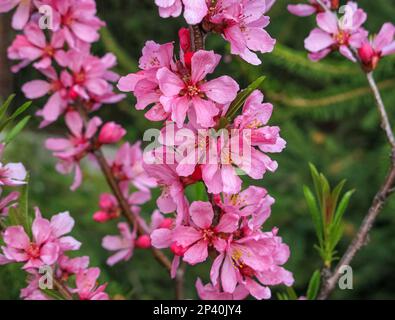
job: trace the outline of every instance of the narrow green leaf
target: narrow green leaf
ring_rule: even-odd
[[[265,79],[266,78],[265,76],[261,76],[247,87],[247,88],[240,92],[235,99],[231,104],[226,115],[227,119],[230,123],[233,119],[237,114],[237,113],[242,107],[244,103],[247,99],[252,93],[254,91],[259,88]]]
[[[32,102],[30,101],[25,103],[14,112],[10,117],[5,120],[5,122],[0,125],[0,131],[4,130],[8,125],[20,115],[24,112],[31,106]]]
[[[351,197],[355,191],[356,190],[350,190],[343,196],[336,210],[333,222],[333,225],[337,225],[340,223],[347,208]]]
[[[16,126],[14,127],[6,134],[4,142],[7,144],[8,144],[22,131],[29,121],[31,117],[29,116],[27,116],[21,120],[22,121],[18,122]]]
[[[338,202],[339,198],[340,195],[343,189],[346,182],[346,180],[342,180],[332,191],[331,197],[332,199],[333,207],[334,211],[337,207]]]
[[[13,94],[9,96],[5,102],[1,105],[0,110],[0,120],[2,119],[11,103],[15,97],[15,94]]]
[[[313,274],[309,282],[307,293],[307,299],[310,300],[315,300],[318,294],[320,286],[321,278],[320,271],[318,270],[316,270]]]
[[[55,300],[65,300],[60,293],[59,294],[56,290],[50,289],[40,289],[43,293],[49,297],[54,299]]]
[[[294,287],[288,287],[286,288],[287,294],[290,300],[298,300],[298,296],[293,288]]]
[[[310,189],[306,186],[304,186],[303,189],[305,198],[310,212],[312,216],[313,222],[315,226],[316,232],[320,244],[322,247],[323,241],[323,228],[322,217],[313,194]]]
[[[314,185],[317,196],[318,197],[320,206],[322,206],[321,200],[322,198],[322,190],[320,182],[320,176],[317,169],[316,168],[312,163],[309,163],[310,170]]]

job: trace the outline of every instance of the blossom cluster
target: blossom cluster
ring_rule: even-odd
[[[201,24],[202,28],[207,32],[214,32],[222,35],[224,39],[230,43],[231,49],[231,53],[239,56],[246,61],[254,65],[261,64],[260,60],[254,51],[263,53],[272,52],[276,41],[263,29],[270,23],[270,18],[264,15],[271,9],[276,0],[221,0],[217,1],[209,0],[155,0],[156,4],[159,8],[160,17],[178,17],[184,10],[184,16],[187,23],[191,25]]]
[[[130,259],[135,249],[168,249],[173,257],[170,276],[175,277],[181,261],[193,265],[212,260],[210,282],[206,285],[198,278],[195,286],[201,299],[242,299],[250,294],[257,299],[271,298],[270,286],[283,284],[289,286],[293,283],[293,275],[283,267],[290,255],[290,250],[279,235],[277,227],[265,232],[262,227],[270,215],[274,200],[264,188],[252,186],[243,189],[242,173],[257,181],[268,171],[275,172],[279,164],[267,154],[281,152],[287,143],[280,137],[280,127],[268,125],[274,106],[264,101],[264,94],[258,88],[244,98],[236,110],[234,104],[243,94],[237,82],[229,76],[211,77],[222,58],[213,51],[197,48],[196,35],[186,28],[179,30],[179,51],[173,42],[162,44],[147,40],[139,62],[139,71],[120,78],[111,69],[117,62],[111,53],[96,58],[91,52],[91,44],[99,39],[98,29],[105,24],[96,16],[95,0],[14,0],[0,5],[0,13],[18,7],[13,17],[13,27],[21,31],[8,50],[9,58],[18,62],[12,69],[15,73],[30,64],[46,78],[25,83],[22,89],[28,99],[48,97],[45,107],[36,114],[42,118],[41,128],[63,118],[68,130],[67,138],[48,138],[46,146],[58,160],[57,169],[62,174],[75,173],[71,189],[76,190],[82,182],[81,160],[88,159],[100,165],[103,145],[117,145],[126,135],[125,129],[115,122],[105,122],[93,113],[103,105],[119,102],[125,96],[114,91],[115,81],[120,91],[133,93],[137,100],[136,110],[147,110],[145,118],[163,123],[158,139],[159,144],[143,154],[140,143],[123,143],[116,151],[113,160],[104,159],[106,177],[115,182],[118,192],[101,194],[98,210],[93,216],[94,220],[101,223],[119,219],[125,212],[125,205],[132,215],[127,222],[118,222],[119,235],[106,235],[101,245],[114,254],[107,259],[109,266]],[[37,290],[37,268],[43,265],[53,265],[59,278],[75,275],[77,289],[67,288],[81,299],[107,298],[103,286],[94,286],[99,270],[88,268],[87,258],[68,259],[63,252],[79,249],[79,243],[64,235],[71,231],[72,219],[66,214],[56,215],[49,222],[37,212],[31,231],[20,226],[10,227],[5,230],[2,263],[25,262],[24,268],[32,274],[30,285],[23,293],[24,298],[40,298],[42,293]],[[273,50],[276,41],[264,30],[271,20],[265,15],[275,0],[225,0],[219,1],[157,0],[161,17],[178,16],[183,10],[186,21],[205,35],[210,32],[221,34],[230,44],[231,52],[254,65],[262,63],[255,52],[267,53]],[[149,224],[143,218],[141,206],[151,199],[151,188],[160,187],[162,191]],[[207,191],[207,201],[189,201],[186,195],[187,187],[199,184]],[[50,6],[52,13],[52,27],[47,30],[41,29],[41,6]]]
[[[45,293],[46,287],[40,287],[40,280],[43,276],[42,271],[42,267],[51,268],[52,279],[45,279],[54,285],[52,281],[56,280],[63,283],[67,286],[66,289],[69,293],[75,295],[81,300],[108,300],[108,295],[104,292],[106,285],[97,286],[97,280],[101,271],[97,268],[89,268],[89,257],[85,256],[71,258],[66,255],[67,252],[79,250],[81,243],[74,238],[68,235],[71,231],[75,223],[73,218],[66,212],[55,215],[49,220],[43,218],[40,210],[36,207],[36,214],[30,230],[25,230],[23,226],[10,226],[5,229],[3,233],[3,238],[5,245],[1,247],[2,255],[0,252],[0,265],[15,263],[23,263],[22,269],[28,273],[28,286],[21,290],[20,297],[26,300],[48,300],[52,298]],[[72,278],[74,285],[70,284]]]
[[[270,215],[274,200],[263,187],[242,188],[241,171],[256,180],[262,179],[266,171],[274,172],[279,165],[266,154],[281,152],[287,143],[281,138],[279,127],[268,125],[273,109],[272,104],[263,102],[265,96],[258,90],[253,91],[244,102],[240,115],[229,116],[234,110],[232,104],[237,98],[240,91],[239,85],[229,76],[211,77],[221,60],[221,55],[204,49],[196,50],[190,30],[182,27],[179,32],[179,50],[177,59],[174,43],[159,44],[152,41],[146,41],[139,63],[139,71],[122,77],[117,85],[120,90],[133,93],[137,100],[136,109],[141,110],[148,109],[145,115],[148,120],[164,122],[156,145],[144,153],[144,168],[163,190],[157,201],[158,209],[165,214],[177,213],[171,218],[165,218],[157,212],[150,228],[152,246],[159,249],[169,249],[174,255],[171,274],[174,278],[181,261],[193,266],[212,259],[209,283],[205,285],[199,278],[195,284],[201,299],[242,299],[250,294],[258,299],[267,299],[271,297],[269,286],[284,284],[290,286],[294,281],[291,273],[282,267],[290,256],[289,247],[283,243],[276,227],[267,233],[262,230],[263,225]],[[260,50],[252,44],[256,41],[262,45],[262,22],[266,27],[268,20],[260,10],[267,4],[263,1],[200,1],[202,6],[191,8],[192,1],[183,1],[185,18],[189,24],[197,24],[209,31],[215,31],[214,21],[223,27],[222,31],[226,39],[232,39],[231,44],[241,48],[243,39],[236,37],[236,29],[243,29],[248,35],[249,45],[237,53],[254,65],[257,61],[249,49]],[[207,201],[194,201],[190,203],[186,196],[186,188],[196,184],[203,184],[207,193]],[[181,11],[181,1],[156,1],[162,16],[179,15]],[[249,29],[248,20],[255,29]],[[272,39],[270,52],[275,44]],[[127,239],[130,235],[126,234],[121,239]],[[236,16],[244,19],[235,21]]]
[[[367,14],[363,9],[359,8],[357,3],[353,1],[348,1],[347,4],[339,9],[339,1],[322,1],[310,0],[308,4],[289,5],[288,10],[293,14],[299,16],[307,16],[316,14],[316,20],[318,27],[312,30],[310,34],[305,40],[305,47],[309,52],[309,58],[313,61],[318,61],[322,59],[332,52],[337,51],[348,59],[354,62],[359,62],[366,72],[373,71],[384,56],[390,55],[395,53],[395,25],[389,22],[384,24],[377,35],[371,35],[363,26],[367,19]],[[337,11],[344,14],[339,15]]]

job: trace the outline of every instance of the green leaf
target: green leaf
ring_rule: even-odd
[[[321,278],[320,271],[318,270],[316,270],[313,274],[309,282],[307,293],[307,299],[310,300],[315,300],[318,294],[320,286]]]
[[[14,127],[6,134],[4,142],[7,144],[8,144],[22,131],[29,121],[31,117],[29,116],[27,116],[21,120],[22,121],[18,122],[16,126]]]
[[[65,300],[63,296],[62,298],[62,295],[55,290],[51,289],[40,289],[43,293],[49,297],[54,299],[57,300]]]
[[[230,122],[232,121],[237,114],[237,113],[242,107],[244,103],[247,99],[252,93],[254,91],[259,88],[265,79],[266,78],[265,76],[261,76],[251,84],[245,89],[239,93],[233,102],[232,102],[226,115],[226,119]]]
[[[10,207],[9,212],[9,224],[14,226],[19,225],[23,226],[27,234],[31,236],[31,220],[28,213],[28,182],[22,186],[20,191],[20,195],[17,207]],[[26,180],[28,181],[28,176]]]
[[[335,213],[334,219],[332,224],[335,226],[339,225],[347,208],[351,197],[355,191],[356,190],[350,190],[343,196]]]
[[[322,206],[321,200],[322,198],[322,190],[320,182],[320,176],[317,169],[316,168],[312,163],[309,163],[310,170],[313,181],[314,187],[315,187],[315,191],[319,200],[320,207],[321,206]]]
[[[294,287],[287,287],[286,290],[288,296],[290,300],[298,300],[298,297],[294,289],[292,288]]]
[[[0,108],[0,120],[2,119],[8,109],[8,108],[15,97],[15,94],[13,94],[8,97],[8,98],[3,104]]]
[[[313,222],[315,226],[316,232],[320,244],[322,247],[323,241],[323,229],[322,216],[319,209],[317,205],[316,199],[315,199],[313,194],[310,189],[306,186],[304,186],[303,189],[305,198],[310,212],[312,216]]]
[[[30,101],[25,103],[14,112],[9,118],[5,120],[5,122],[0,125],[0,131],[1,131],[6,127],[15,119],[24,112],[31,106],[32,102]]]

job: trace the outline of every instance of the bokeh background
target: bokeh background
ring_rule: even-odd
[[[320,259],[313,246],[315,242],[314,230],[304,199],[302,189],[303,184],[311,185],[308,162],[312,162],[327,175],[332,184],[347,178],[346,188],[356,190],[345,216],[346,222],[345,235],[338,248],[341,254],[354,235],[387,170],[389,149],[386,145],[384,136],[379,127],[379,119],[366,80],[356,65],[334,55],[320,63],[310,63],[303,48],[303,41],[315,24],[313,18],[297,18],[286,12],[286,5],[294,1],[278,0],[270,13],[272,20],[268,31],[279,41],[273,53],[262,56],[263,65],[254,67],[228,54],[229,50],[220,37],[212,35],[208,38],[207,47],[225,55],[226,59],[215,72],[219,75],[228,74],[233,77],[244,87],[261,75],[268,76],[262,88],[267,100],[276,106],[271,123],[280,125],[288,146],[284,152],[274,157],[280,163],[276,174],[269,174],[261,181],[245,181],[266,187],[277,200],[267,227],[278,226],[285,241],[290,245],[292,253],[287,268],[293,271],[296,280],[295,289],[299,295],[304,294],[309,278],[314,270],[320,267]],[[86,166],[83,186],[73,194],[69,189],[72,178],[59,175],[54,168],[55,161],[43,147],[43,140],[50,135],[62,134],[64,126],[60,123],[43,130],[38,130],[38,120],[34,119],[13,144],[7,154],[5,161],[22,161],[31,173],[30,206],[39,206],[47,216],[69,210],[77,222],[73,234],[84,243],[79,254],[91,256],[91,265],[102,268],[101,280],[108,282],[108,291],[113,297],[132,299],[173,299],[175,286],[166,273],[152,258],[149,252],[137,250],[133,259],[110,268],[104,263],[109,254],[100,247],[103,235],[117,233],[116,222],[100,225],[92,222],[92,214],[97,209],[98,195],[108,189],[99,171]],[[99,16],[108,23],[108,29],[103,30],[101,42],[93,46],[97,55],[112,50],[119,58],[118,72],[123,75],[137,70],[137,64],[144,42],[149,39],[162,43],[175,40],[179,28],[184,25],[183,19],[160,19],[152,0],[97,0]],[[353,263],[354,275],[354,290],[335,291],[333,298],[348,299],[395,299],[395,198],[391,199],[383,211],[370,235],[369,245],[362,250]],[[13,92],[17,93],[19,103],[24,101],[20,88],[23,83],[38,76],[30,67],[17,75],[10,74],[5,52],[15,34],[9,27],[10,15],[0,15],[0,93],[2,98]],[[144,130],[153,126],[133,107],[135,100],[131,95],[118,105],[104,106],[100,112],[100,116],[120,122],[128,129],[128,141],[135,141],[141,138]],[[391,117],[395,123],[395,56],[384,59],[375,75]],[[395,2],[390,0],[359,0],[360,5],[370,14],[366,27],[375,32],[387,21],[395,22]],[[25,286],[24,273],[15,266],[0,267],[0,299],[17,299],[21,288]],[[208,281],[208,264],[187,269],[187,298],[197,298],[193,284],[198,275]],[[154,200],[143,209],[147,215],[154,210]],[[41,107],[44,101],[37,100],[30,112]],[[190,195],[197,197],[196,190],[189,190]]]

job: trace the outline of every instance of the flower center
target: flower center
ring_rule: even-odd
[[[32,258],[36,259],[40,257],[40,248],[37,244],[33,243],[31,243],[27,249],[26,251],[30,258]]]
[[[347,45],[348,43],[349,37],[350,37],[349,33],[344,31],[340,31],[339,33],[335,35],[335,41],[336,41],[338,45]]]
[[[77,73],[74,73],[74,79],[75,83],[80,84],[84,83],[86,78],[85,75],[86,74],[82,71],[81,71]]]
[[[211,229],[206,229],[202,231],[203,235],[202,236],[205,241],[210,241],[214,238],[215,234],[215,232],[210,228]]]

